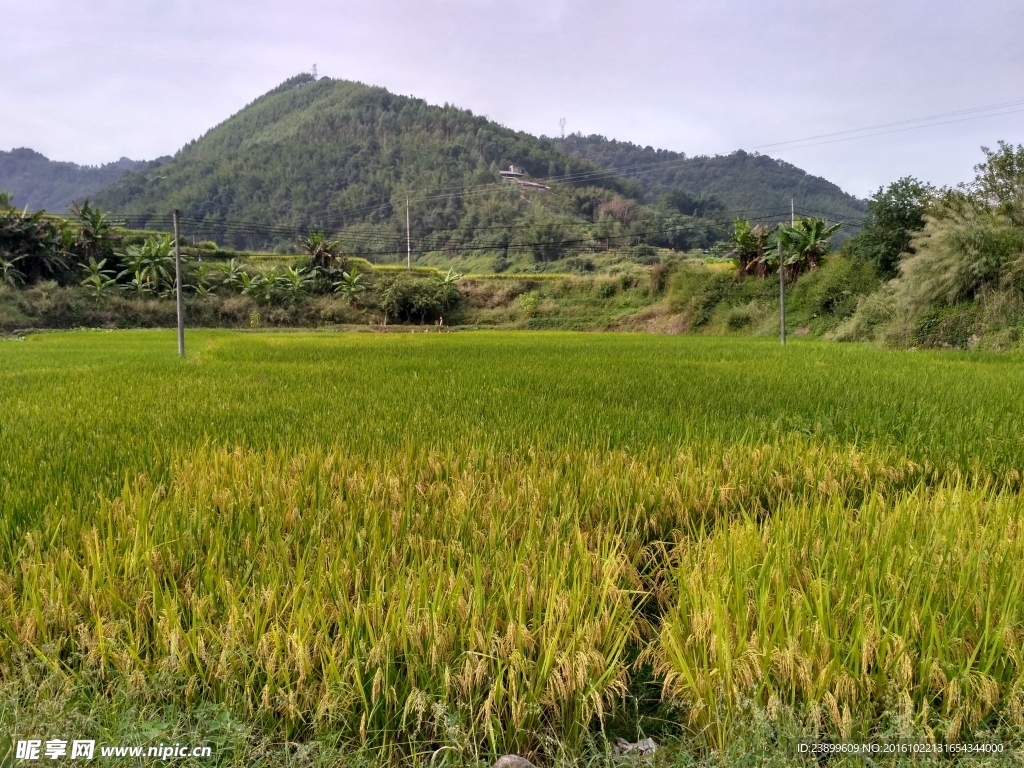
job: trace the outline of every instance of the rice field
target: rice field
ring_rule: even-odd
[[[893,352],[843,345],[796,343],[784,349],[760,340],[552,333],[374,334],[198,332],[189,335],[189,358],[177,360],[173,332],[52,333],[0,342],[0,727],[14,735],[45,722],[77,722],[107,733],[126,733],[141,719],[169,734],[191,713],[216,713],[189,726],[204,739],[225,718],[240,728],[233,759],[255,765],[277,746],[316,745],[321,763],[349,755],[407,764],[469,764],[512,751],[544,763],[599,757],[612,738],[655,734],[692,760],[724,760],[738,748],[798,758],[787,739],[1018,740],[1024,731],[1024,508],[1021,496],[1024,358],[973,353]]]

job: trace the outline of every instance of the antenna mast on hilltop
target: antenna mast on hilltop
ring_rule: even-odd
[[[564,141],[565,131],[566,117],[560,118],[561,137]]]
[[[311,74],[314,80],[316,80],[318,76],[317,73],[317,65],[314,63],[312,67]]]

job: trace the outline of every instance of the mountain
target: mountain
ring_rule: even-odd
[[[729,211],[750,211],[749,215],[784,213],[789,212],[791,198],[804,213],[830,217],[835,220],[862,219],[867,209],[866,202],[846,193],[839,187],[823,178],[811,175],[790,163],[767,156],[740,150],[728,155],[689,157],[685,154],[608,139],[602,136],[573,134],[562,139],[551,139],[553,145],[569,155],[589,160],[626,178],[634,178],[648,195],[656,197],[675,189],[681,189],[695,196],[713,196],[719,199]]]
[[[501,178],[498,171],[514,164],[529,178],[593,173],[600,170],[588,161],[565,155],[546,140],[508,129],[484,118],[446,104],[442,107],[358,83],[300,74],[264,95],[181,150],[162,168],[126,175],[96,199],[106,209],[133,216],[133,224],[160,221],[175,207],[202,230],[201,235],[239,246],[265,245],[269,239],[284,248],[310,227],[333,231],[356,226],[362,247],[392,250],[399,235],[405,250],[405,197],[412,197],[410,216],[416,234],[449,232],[462,245],[522,219],[527,210],[515,184]],[[638,185],[606,176],[588,185],[606,194],[641,195]],[[578,218],[563,194],[548,195],[538,206],[553,216]]]
[[[855,199],[793,167],[751,155],[747,161],[711,158],[713,188],[662,196],[645,176],[627,180],[605,169],[619,159],[601,154],[592,144],[589,158],[560,141],[514,131],[451,105],[438,106],[361,83],[302,75],[289,79],[186,146],[167,163],[126,174],[95,198],[100,207],[126,217],[131,225],[167,228],[170,211],[181,209],[185,236],[243,248],[290,250],[312,229],[339,234],[347,252],[383,260],[406,258],[406,199],[415,255],[441,253],[460,258],[476,253],[504,262],[518,254],[530,254],[535,261],[548,262],[622,245],[649,245],[682,250],[705,247],[724,236],[731,217],[720,211],[735,200],[760,202],[764,190],[774,184],[776,197],[829,205],[844,213],[857,209]],[[701,178],[699,158],[680,184]],[[701,193],[719,195],[726,205],[697,200]],[[501,177],[514,164],[515,179]]]
[[[0,151],[0,190],[11,191],[15,204],[19,207],[28,206],[30,210],[64,211],[73,200],[82,201],[115,182],[127,173],[146,167],[148,163],[125,158],[99,166],[83,166],[68,162],[52,161],[36,151],[26,148],[19,148],[9,151]]]

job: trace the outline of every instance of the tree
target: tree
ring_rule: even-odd
[[[901,258],[913,253],[912,241],[915,233],[924,229],[926,212],[935,198],[936,190],[931,186],[909,176],[900,179],[886,187],[880,187],[868,204],[868,220],[863,229],[845,245],[844,250],[853,257],[873,262],[883,277],[893,277],[897,272]]]
[[[986,160],[975,166],[976,177],[972,189],[992,211],[1007,217],[1017,226],[1024,226],[1024,145],[1014,145],[1000,140],[997,150],[993,151],[986,147],[981,148]]]
[[[778,230],[778,238],[782,245],[785,253],[784,266],[790,268],[786,271],[792,279],[819,266],[822,260],[834,248],[830,238],[841,228],[842,224],[827,225],[824,220],[811,217],[798,219],[794,225],[781,225]]]

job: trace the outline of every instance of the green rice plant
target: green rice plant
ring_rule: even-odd
[[[52,706],[123,726],[134,706],[177,712],[217,711],[276,744],[316,744],[389,762],[478,761],[512,750],[543,761],[592,759],[621,721],[615,713],[643,710],[641,687],[652,677],[666,699],[657,721],[706,751],[762,742],[794,716],[803,733],[860,738],[895,732],[921,739],[963,739],[994,732],[1018,739],[1022,730],[1021,428],[1020,357],[979,353],[896,352],[798,342],[784,349],[755,340],[554,333],[382,334],[189,332],[189,358],[178,360],[173,332],[39,334],[0,346],[0,729],[20,732],[24,722],[49,722]],[[260,758],[242,739],[243,761]]]
[[[664,694],[683,706],[690,727],[706,732],[715,743],[724,744],[738,703],[746,696],[761,703],[770,712],[796,707],[810,713],[816,731],[839,738],[869,740],[880,732],[882,714],[899,711],[913,728],[905,737],[956,742],[997,712],[1020,727],[1024,710],[1024,585],[1024,542],[1018,534],[1024,519],[1024,504],[1018,494],[999,494],[984,483],[972,488],[959,479],[889,497],[875,491],[860,505],[786,503],[765,524],[751,518],[720,521],[707,540],[684,540],[665,554],[675,572],[665,596],[665,621],[647,653],[664,680]]]

